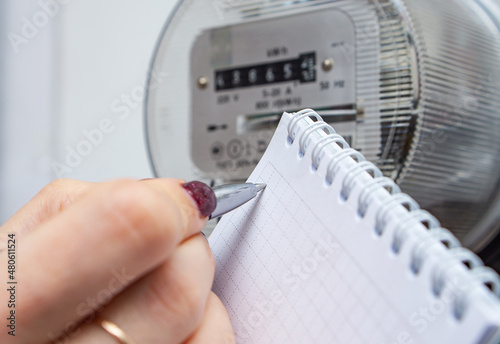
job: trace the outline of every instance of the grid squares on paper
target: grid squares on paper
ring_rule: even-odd
[[[257,179],[269,185],[258,201],[247,207],[242,207],[222,220],[216,232],[223,233],[215,236],[212,245],[217,264],[214,291],[221,299],[229,311],[235,329],[237,342],[246,343],[310,343],[357,343],[389,341],[396,330],[405,328],[391,306],[373,289],[373,285],[347,251],[337,241],[335,246],[329,247],[325,237],[330,231],[321,222],[274,167],[268,160]],[[248,216],[253,212],[258,212],[259,216]]]

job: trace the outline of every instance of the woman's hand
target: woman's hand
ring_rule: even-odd
[[[184,188],[182,180],[164,179],[152,179],[141,181],[124,180],[101,183],[87,183],[70,180],[62,180],[51,183],[0,228],[0,274],[3,285],[0,292],[1,343],[121,343],[101,327],[108,321],[116,325],[137,344],[148,343],[234,343],[234,336],[227,313],[219,300],[211,291],[214,274],[214,262],[209,246],[200,231],[206,223],[211,206]],[[9,233],[15,233],[16,254],[15,281],[15,308],[6,307],[12,292],[7,290],[8,273],[7,242]],[[10,330],[6,325],[15,310],[15,337],[8,334]]]

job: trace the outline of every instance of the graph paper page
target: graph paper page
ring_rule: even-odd
[[[339,196],[341,190],[336,183],[327,187],[320,171],[312,171],[309,156],[299,157],[296,147],[287,145],[286,125],[281,123],[265,155],[249,179],[253,182],[267,184],[266,189],[255,199],[224,217],[217,226],[209,240],[216,260],[216,275],[213,289],[228,309],[238,343],[425,343],[431,335],[438,342],[444,338],[436,334],[448,315],[444,311],[429,321],[418,313],[420,307],[427,305],[427,295],[420,290],[420,286],[407,277],[405,262],[388,259],[388,253],[371,233],[374,224],[357,218],[355,204],[342,201]]]

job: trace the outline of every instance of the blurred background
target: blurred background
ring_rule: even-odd
[[[0,184],[0,224],[5,221],[45,185],[57,178],[73,178],[88,181],[101,181],[119,177],[146,178],[153,176],[145,135],[144,110],[145,87],[151,60],[165,24],[179,1],[175,0],[118,1],[74,0],[0,1]],[[284,0],[253,2],[221,0],[207,3],[190,1],[174,26],[176,39],[183,42],[186,55],[202,27],[222,23],[221,10],[230,22],[233,16],[260,15],[277,4],[281,6],[309,6],[313,1],[304,0],[288,1]],[[486,29],[495,33],[500,24],[491,22],[478,7],[473,19],[489,25],[477,25],[482,31],[467,31],[467,27],[451,21],[445,26],[431,17],[437,13],[457,14],[468,13],[459,5],[472,4],[496,9],[492,17],[500,18],[499,0],[450,0],[446,2],[410,1],[421,13],[421,19],[437,33],[453,42],[475,42],[475,33],[483,40]],[[483,67],[482,63],[459,57],[460,63],[467,67],[469,62],[475,63],[485,76],[486,112],[489,117],[479,118],[475,110],[467,112],[493,133],[500,125],[494,106],[499,101],[500,76]],[[476,143],[489,148],[496,159],[500,159],[494,147],[500,143],[496,135],[481,136],[481,140],[467,141],[456,135],[449,140],[450,145],[464,145],[468,160],[470,153],[478,159],[486,158],[486,174],[499,174],[496,160],[475,154],[478,150],[469,146]],[[162,110],[162,102],[172,104],[182,98],[177,105],[183,110],[189,99],[189,94],[175,82],[167,82],[161,87],[172,87],[175,91],[159,88],[159,114]],[[168,39],[161,43],[165,46],[162,59],[166,72],[152,75],[152,80],[160,81],[174,75],[178,66],[168,62],[178,57]],[[498,227],[497,219],[500,212],[500,197],[486,177],[486,194],[491,193],[491,215],[484,227]],[[500,271],[500,234],[482,252],[483,259]],[[468,186],[461,181],[478,179],[454,169],[452,174],[444,182],[459,186],[461,193],[477,193],[475,188]],[[445,131],[450,125],[445,121],[452,119],[455,114],[443,111],[429,128]],[[397,22],[408,20],[384,0],[379,10],[388,10],[379,19],[398,18]],[[179,155],[178,148],[163,142],[181,142],[172,133],[155,142],[157,151],[172,147]],[[442,99],[428,94],[427,104],[452,102],[457,99],[447,99],[447,90],[457,85],[452,83],[442,89]],[[488,42],[488,56],[500,53],[498,41],[493,34]],[[415,99],[411,99],[412,119],[423,113]],[[449,202],[443,206],[448,212],[454,209],[457,214],[464,212],[457,204]],[[171,167],[171,151],[155,165]],[[442,46],[427,39],[428,48],[441,51]],[[402,34],[403,45],[413,46],[415,42]],[[369,112],[369,106],[355,103],[353,107]],[[488,57],[484,59],[496,67],[500,61]],[[248,12],[236,10],[244,3],[250,8]],[[430,187],[425,193],[440,192],[438,188]],[[359,141],[377,136],[359,135]],[[431,211],[436,215],[441,204],[437,204]],[[176,124],[176,136],[184,133]],[[478,202],[478,207],[486,209],[488,205]],[[416,122],[407,122],[405,126],[414,127]],[[185,118],[177,118],[187,128]],[[181,62],[188,69],[188,58]],[[433,4],[439,4],[440,12],[435,10]],[[435,153],[423,158],[434,159]],[[413,192],[422,189],[418,183]],[[478,209],[467,209],[473,213],[478,213]],[[393,73],[388,64],[386,73]],[[381,145],[366,145],[378,149]],[[350,2],[341,2],[346,6],[351,6]],[[437,165],[431,160],[427,166]],[[160,170],[160,175],[171,175]],[[164,128],[158,124],[159,133]],[[364,154],[369,153],[365,146]]]
[[[7,219],[45,185],[59,176],[90,181],[99,181],[120,177],[146,178],[152,176],[144,135],[142,102],[145,79],[154,48],[162,28],[176,1],[172,0],[148,0],[144,1],[116,0],[101,1],[93,0],[79,1],[23,0],[23,1],[0,1],[1,72],[0,151],[0,224]],[[79,147],[82,152],[89,152],[88,156],[71,155],[85,136],[94,137],[92,147]],[[95,132],[102,125],[107,131],[102,138]],[[68,157],[72,167],[65,161]]]

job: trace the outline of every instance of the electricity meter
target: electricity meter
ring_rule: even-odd
[[[198,179],[213,183],[245,180],[256,165],[266,148],[283,111],[291,112],[305,108],[313,108],[355,147],[435,216],[471,248],[482,247],[496,232],[498,183],[500,179],[500,48],[497,6],[486,0],[350,0],[346,1],[304,0],[287,1],[225,0],[203,1],[181,0],[165,27],[153,58],[151,75],[163,76],[150,79],[145,107],[147,132],[151,160],[157,176]]]

